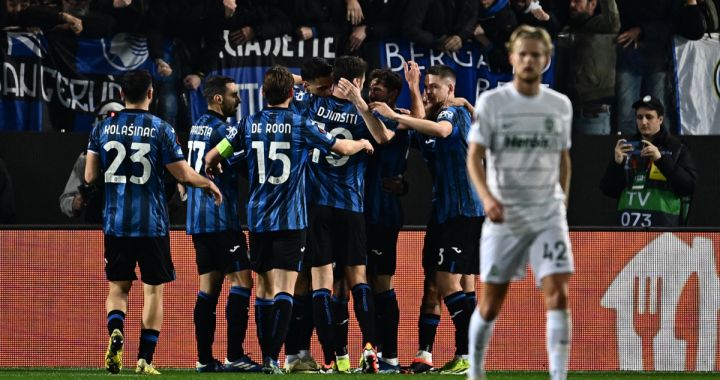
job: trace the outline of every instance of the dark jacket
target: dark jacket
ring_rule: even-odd
[[[615,77],[616,45],[615,40],[620,27],[620,19],[615,0],[600,0],[598,4],[599,10],[592,16],[584,20],[576,19],[571,19],[569,24],[564,28],[558,37],[557,44],[557,65],[556,72],[564,75],[557,75],[557,82],[558,90],[568,95],[571,100],[577,105],[613,97],[615,93]]]
[[[637,47],[631,46],[627,48],[617,45],[618,57],[618,67],[626,69],[625,65],[631,65],[630,69],[639,70],[646,73],[666,71],[671,53],[672,38],[675,32],[675,18],[673,14],[674,0],[617,0],[621,23],[620,34],[634,27],[640,27],[641,31]]]
[[[700,40],[707,31],[707,24],[704,13],[704,8],[708,5],[703,3],[699,3],[695,5],[690,5],[684,4],[679,8],[675,14],[677,15],[677,33],[684,38],[691,40]]]
[[[413,0],[408,2],[402,20],[402,36],[425,46],[437,48],[442,42],[444,37],[455,35],[459,36],[463,41],[469,40],[472,36],[478,9],[479,0]]]
[[[361,0],[361,4],[365,18],[366,32],[368,40],[380,40],[400,36],[402,24],[398,19],[398,15],[402,15],[406,8],[408,0]]]
[[[344,5],[342,0],[295,0],[292,16],[293,30],[303,26],[314,28],[314,37],[322,38],[323,37],[332,37],[336,36],[339,30],[339,25],[338,20],[344,20],[344,12],[343,14]]]
[[[655,166],[666,180],[653,179],[652,175],[649,176],[645,185],[645,189],[669,190],[678,198],[690,198],[694,192],[697,176],[697,172],[687,147],[678,139],[667,132],[664,127],[651,141],[661,152],[661,158],[654,162]],[[636,175],[650,167],[650,159],[636,155],[631,155],[626,163],[618,164],[611,158],[600,184],[600,190],[607,196],[614,198],[620,198],[631,186]],[[642,135],[636,134],[632,140],[638,141],[642,140]],[[688,205],[687,201],[682,199],[685,209]],[[680,223],[686,223],[685,218]]]
[[[495,72],[512,73],[512,67],[508,59],[508,51],[505,45],[518,24],[514,12],[511,8],[507,0],[497,0],[489,9],[480,9],[477,22],[482,26],[488,39],[492,42],[492,45],[484,48],[483,52],[489,65],[491,70]]]
[[[235,30],[247,26],[252,27],[256,40],[260,41],[277,37],[292,33],[292,23],[289,14],[291,2],[284,0],[237,0],[237,8],[232,18],[227,22],[226,29],[231,30]]]

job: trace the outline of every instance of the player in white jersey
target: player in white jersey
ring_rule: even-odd
[[[547,313],[547,346],[551,380],[565,380],[567,375],[571,322],[568,300],[568,280],[574,270],[566,216],[566,204],[570,181],[570,143],[572,107],[567,97],[541,85],[542,71],[548,63],[552,52],[552,43],[547,32],[539,28],[522,26],[514,31],[508,44],[509,58],[515,73],[513,82],[482,94],[476,104],[467,162],[469,174],[486,212],[481,241],[481,278],[484,283],[480,302],[471,319],[470,332],[470,364],[469,379],[484,379],[484,358],[496,318],[506,297],[510,280],[524,278],[528,260],[536,276],[536,283],[543,291]],[[487,172],[483,166],[485,160]]]

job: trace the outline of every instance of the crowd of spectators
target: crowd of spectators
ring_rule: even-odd
[[[405,38],[418,44],[449,53],[456,52],[468,43],[478,42],[491,71],[510,72],[505,44],[511,32],[521,23],[545,28],[558,43],[557,61],[562,69],[557,77],[557,87],[570,96],[575,108],[575,133],[611,134],[611,120],[615,120],[616,130],[629,135],[635,133],[633,101],[642,95],[650,94],[666,101],[668,78],[672,62],[671,42],[674,34],[695,40],[719,29],[718,10],[719,0],[362,0],[0,0],[0,27],[39,29],[48,34],[93,38],[110,36],[116,33],[137,33],[147,36],[149,54],[154,62],[162,84],[155,111],[182,131],[187,111],[186,90],[197,90],[205,74],[216,68],[218,54],[225,43],[223,33],[227,30],[230,44],[238,44],[288,35],[303,41],[319,37],[334,37],[336,55],[357,54],[374,63],[377,50],[372,42],[387,39]],[[166,41],[172,41],[174,54],[171,65],[166,61],[163,48]]]

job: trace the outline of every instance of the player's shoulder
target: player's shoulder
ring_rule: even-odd
[[[569,98],[564,94],[551,88],[547,87],[542,87],[542,93],[544,97],[543,101],[552,102],[564,106],[568,108],[572,108],[572,104]]]

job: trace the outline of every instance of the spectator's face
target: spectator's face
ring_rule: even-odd
[[[657,134],[660,130],[663,121],[663,117],[658,115],[656,110],[652,110],[648,108],[643,107],[639,107],[636,111],[636,119],[637,127],[643,137],[647,138],[651,138]]]
[[[571,18],[585,18],[593,15],[596,4],[596,1],[592,0],[570,0],[569,10]]]
[[[306,91],[314,95],[322,97],[331,96],[333,89],[331,75],[330,76],[317,78],[313,80],[304,82],[304,87]]]
[[[511,0],[511,3],[513,7],[516,11],[524,11],[528,6],[530,2],[530,0]]]
[[[497,0],[480,0],[481,2],[481,6],[486,9],[491,7],[495,2]]]
[[[515,76],[522,81],[527,82],[539,82],[543,71],[549,60],[549,55],[541,41],[534,38],[524,38],[516,40],[511,48],[510,57],[510,62],[513,67]]]
[[[18,13],[24,10],[29,7],[31,1],[27,0],[7,0],[6,6],[7,10],[8,13],[13,14]]]
[[[236,114],[237,108],[241,101],[239,96],[238,87],[236,83],[227,83],[226,86],[226,90],[224,95],[222,99],[221,108],[223,116],[228,117],[234,116]]]
[[[63,0],[62,3],[63,7],[63,11],[71,14],[77,17],[83,16],[87,13],[89,6],[89,0]]]
[[[373,79],[370,84],[369,89],[369,100],[372,102],[383,102],[387,103],[390,99],[389,92],[385,85],[377,79]]]
[[[433,106],[443,104],[449,97],[452,91],[452,84],[450,79],[441,77],[437,75],[427,74],[425,77],[425,90],[427,95],[428,103]]]

